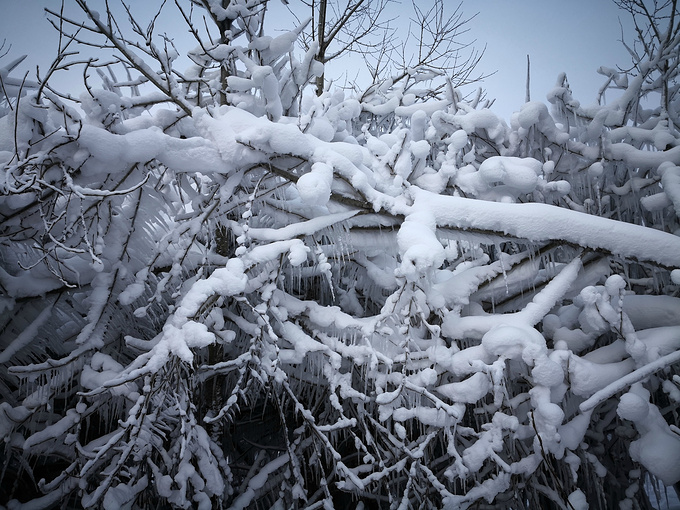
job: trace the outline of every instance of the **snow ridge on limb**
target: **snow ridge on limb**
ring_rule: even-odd
[[[647,378],[654,373],[676,364],[680,359],[680,351],[675,351],[664,356],[628,374],[609,385],[599,390],[579,405],[579,409],[583,412],[590,411],[603,402],[626,388]]]
[[[448,337],[456,339],[471,338],[481,339],[486,333],[495,327],[503,325],[533,327],[540,323],[555,305],[560,302],[576,280],[582,265],[581,259],[577,256],[568,265],[564,266],[556,276],[538,293],[533,297],[532,301],[521,310],[514,313],[461,317],[457,314],[453,313],[446,316],[442,324],[442,333]]]
[[[534,242],[558,241],[595,250],[603,250],[609,253],[641,262],[655,263],[668,268],[680,268],[680,238],[672,234],[639,225],[626,223],[540,203],[512,204],[494,202],[490,203],[460,197],[439,195],[412,187],[410,191],[415,200],[413,207],[425,209],[435,216],[438,225],[452,227],[464,230],[474,230],[502,236],[509,236]]]

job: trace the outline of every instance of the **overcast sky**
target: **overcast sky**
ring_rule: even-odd
[[[531,99],[543,101],[555,84],[559,73],[566,72],[574,97],[585,105],[595,103],[598,89],[606,80],[595,71],[601,66],[613,67],[630,65],[631,60],[621,42],[621,22],[628,32],[624,37],[628,40],[630,33],[629,18],[609,0],[476,0],[465,5],[480,12],[473,22],[472,32],[479,43],[487,43],[487,49],[483,65],[486,70],[498,69],[497,73],[485,81],[489,96],[497,98],[499,110],[507,114],[518,109],[524,101],[526,80],[526,54],[531,56]]]
[[[470,32],[464,36],[467,41],[476,40],[476,46],[481,49],[486,43],[486,52],[479,69],[486,73],[497,72],[483,83],[488,97],[497,99],[493,110],[507,120],[524,103],[526,78],[526,55],[531,57],[531,99],[545,101],[545,96],[553,87],[559,72],[566,72],[575,98],[587,105],[595,101],[597,91],[604,79],[595,72],[600,65],[611,67],[628,65],[630,61],[620,41],[621,33],[619,18],[627,25],[626,14],[618,10],[611,0],[468,0],[462,5],[465,15],[478,14],[469,25]],[[0,36],[12,44],[11,54],[0,61],[0,66],[23,54],[30,54],[21,69],[22,73],[38,64],[45,69],[56,53],[57,33],[47,22],[43,12],[45,5],[58,10],[61,0],[0,0]],[[409,16],[410,2],[401,0],[404,17]],[[133,7],[156,4],[151,0],[132,2]]]

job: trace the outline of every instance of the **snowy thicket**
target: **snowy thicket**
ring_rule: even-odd
[[[295,45],[304,26],[272,38],[261,32],[266,2],[249,0],[176,2],[197,40],[189,69],[174,69],[178,51],[154,28],[87,10],[85,0],[76,0],[89,18],[52,17],[64,32],[62,57],[51,71],[64,66],[78,42],[107,41],[119,64],[105,68],[86,62],[87,88],[77,105],[45,82],[25,83],[9,76],[13,63],[0,71],[5,86],[0,121],[0,329],[0,435],[3,439],[0,505],[31,508],[346,508],[358,504],[378,508],[647,508],[680,478],[680,222],[680,95],[678,91],[679,19],[652,12],[630,72],[601,68],[605,81],[598,106],[583,107],[573,98],[564,75],[544,102],[525,103],[507,124],[474,96],[466,98],[432,69],[414,68],[354,94],[335,90],[316,97],[312,85],[322,72],[311,47],[304,54]],[[221,36],[208,38],[203,30],[212,21]]]

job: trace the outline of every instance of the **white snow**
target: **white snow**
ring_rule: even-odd
[[[323,206],[327,204],[331,194],[331,186],[333,178],[333,169],[325,163],[317,162],[313,164],[311,171],[301,176],[296,183],[297,188],[303,201],[308,204]]]
[[[484,160],[480,166],[478,171],[485,182],[489,185],[497,183],[501,183],[516,189],[520,192],[525,193],[531,192],[535,189],[538,182],[538,176],[542,174],[543,164],[534,158],[521,158],[513,157],[493,156]]]
[[[621,396],[617,409],[617,413],[621,418],[636,422],[646,419],[649,413],[649,403],[636,393],[628,392]]]
[[[665,485],[670,486],[680,481],[680,465],[677,461],[680,456],[680,435],[672,431],[655,405],[649,402],[649,393],[638,382],[631,387],[630,392],[623,395],[618,406],[617,411],[622,418],[633,421],[641,437],[630,444],[630,453],[632,458],[642,464],[655,476],[662,480]]]
[[[646,228],[638,225],[624,223],[543,204],[535,203],[518,204],[492,203],[452,196],[438,195],[422,190],[412,190],[416,202],[413,207],[432,212],[439,226],[448,226],[463,229],[474,229],[513,236],[531,241],[563,240],[594,249],[603,249],[617,255],[651,261],[672,267],[680,267],[680,238],[668,233]]]
[[[589,507],[586,496],[580,489],[577,489],[568,495],[568,501],[571,509],[576,510],[588,510]]]
[[[461,382],[457,382],[440,385],[436,389],[436,391],[450,400],[454,403],[474,403],[483,398],[491,390],[492,386],[489,376],[481,372],[477,372]]]

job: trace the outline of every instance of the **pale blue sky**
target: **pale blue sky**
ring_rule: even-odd
[[[566,73],[575,98],[585,105],[594,104],[599,87],[606,81],[597,71],[598,67],[629,66],[631,59],[621,43],[621,21],[628,31],[623,37],[630,37],[630,24],[626,14],[618,9],[611,0],[477,0],[466,4],[468,9],[476,9],[480,14],[475,18],[472,30],[477,41],[488,46],[483,65],[485,69],[498,69],[497,73],[484,83],[490,97],[496,97],[500,109],[505,113],[519,109],[525,97],[526,71],[526,54],[531,57],[531,100],[545,101],[546,94],[553,88],[560,71]]]
[[[497,98],[493,110],[507,120],[524,103],[526,76],[526,54],[531,56],[531,99],[545,101],[545,96],[553,88],[559,72],[566,72],[576,99],[585,105],[594,103],[598,89],[605,79],[595,72],[599,66],[629,65],[630,60],[620,42],[621,35],[619,16],[626,25],[627,17],[609,0],[468,0],[462,5],[465,15],[478,14],[470,24],[470,32],[464,36],[466,41],[476,39],[479,49],[486,43],[487,51],[479,69],[484,72],[498,71],[482,84],[489,97]],[[12,50],[0,65],[7,63],[9,58],[28,53],[29,57],[22,67],[22,72],[39,64],[45,69],[55,55],[57,34],[46,20],[42,10],[46,5],[58,10],[61,0],[0,0],[0,36],[12,44]],[[133,7],[156,5],[152,0],[131,0]],[[410,2],[403,0],[404,17],[409,15]],[[74,81],[75,86],[81,87],[79,81]]]

